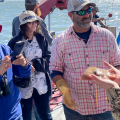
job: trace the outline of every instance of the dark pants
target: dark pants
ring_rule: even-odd
[[[34,103],[34,111],[35,119],[37,120],[41,120],[37,111],[36,105]]]
[[[113,118],[110,111],[108,111],[104,113],[92,115],[82,115],[75,111],[68,108],[63,104],[65,116],[66,118],[66,120],[113,120]]]
[[[17,120],[23,120],[22,116]]]
[[[32,97],[28,99],[21,99],[21,103],[22,109],[23,120],[32,120],[31,115],[32,117],[32,100],[34,100],[37,110],[37,111],[39,115],[41,120],[52,120],[52,118],[50,108],[49,101],[49,97],[48,93],[41,95],[40,96],[35,88],[33,91]]]

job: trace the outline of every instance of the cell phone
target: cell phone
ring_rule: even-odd
[[[24,50],[26,45],[27,45],[28,41],[27,39],[26,41],[22,41],[16,42],[15,46],[14,47],[13,52],[10,54],[11,58],[11,62],[13,62],[16,58],[17,55],[22,54]]]

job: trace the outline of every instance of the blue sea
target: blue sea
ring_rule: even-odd
[[[15,0],[14,1],[6,0],[4,2],[0,2],[0,23],[3,27],[3,29],[1,33],[0,34],[0,43],[7,44],[8,42],[12,37],[12,22],[13,18],[22,13],[25,9],[24,0],[19,1]],[[89,0],[92,2],[96,3],[100,10],[100,12],[98,12],[98,15],[101,17],[108,18],[108,14],[111,13],[113,16],[108,20],[107,20],[106,24],[110,26],[116,26],[116,37],[117,37],[120,31],[120,0]],[[55,9],[50,15],[50,20],[51,20],[50,24],[51,28],[50,29],[51,31],[55,31],[56,34],[58,34],[66,30],[72,23],[69,17],[68,16],[67,10],[63,10]],[[45,21],[48,27],[48,17],[46,17]]]

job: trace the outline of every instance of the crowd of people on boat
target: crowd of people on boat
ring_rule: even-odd
[[[32,120],[32,105],[34,104],[34,111],[36,120],[53,120],[51,113],[50,106],[50,101],[49,101],[52,96],[52,80],[61,93],[63,97],[63,108],[66,120],[120,120],[120,86],[119,88],[120,80],[120,50],[117,44],[113,33],[109,31],[107,26],[101,21],[106,19],[100,17],[96,14],[99,10],[95,3],[92,3],[88,0],[69,0],[67,6],[68,15],[72,22],[68,29],[53,39],[46,27],[44,20],[40,18],[41,14],[40,8],[38,7],[39,1],[37,0],[25,0],[25,5],[26,11],[24,11],[18,16],[13,19],[12,26],[12,34],[13,38],[9,41],[7,45],[0,44],[0,106],[1,104],[0,113],[0,120]],[[108,76],[104,76],[104,72],[97,75],[97,71],[93,71],[90,75],[90,79],[84,80],[80,79],[85,70],[90,67],[94,67],[102,69],[106,69],[108,72]],[[15,54],[16,44],[26,42],[23,52],[19,54],[12,60]],[[114,81],[109,78],[109,75],[116,77]],[[97,26],[97,22],[102,26],[102,27]]]

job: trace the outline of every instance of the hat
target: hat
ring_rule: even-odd
[[[35,7],[35,5],[39,4],[39,0],[25,0],[25,6],[26,10],[30,10],[33,11]]]
[[[28,22],[32,22],[38,20],[39,20],[36,14],[32,11],[26,11],[22,13],[19,17],[20,25],[22,25]]]
[[[39,3],[39,0],[25,0],[25,5],[35,5]]]
[[[97,5],[94,3],[90,3],[89,0],[69,0],[68,4],[67,5],[68,12],[76,11],[80,11],[83,7],[89,4],[89,5],[93,7]]]
[[[98,7],[96,6],[91,9],[95,10],[96,12],[100,12]]]

